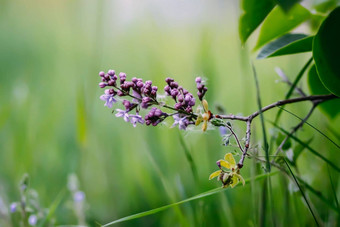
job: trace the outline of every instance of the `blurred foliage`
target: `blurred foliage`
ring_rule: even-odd
[[[215,182],[208,181],[209,174],[216,168],[215,162],[226,153],[234,150],[233,146],[222,147],[218,129],[204,133],[194,131],[181,134],[185,145],[179,140],[179,130],[165,126],[156,128],[143,126],[133,128],[121,119],[116,119],[99,98],[102,92],[98,87],[98,71],[110,69],[126,72],[128,77],[138,76],[151,80],[161,88],[166,76],[172,76],[193,92],[195,88],[194,77],[201,76],[207,77],[209,90],[206,97],[211,105],[216,104],[224,106],[227,113],[247,115],[257,110],[254,82],[249,62],[257,56],[248,56],[247,46],[255,46],[256,38],[250,37],[242,50],[237,25],[239,6],[237,2],[215,0],[207,2],[185,1],[96,1],[36,1],[2,0],[0,6],[0,226],[10,225],[13,215],[9,211],[10,204],[20,198],[18,183],[25,172],[30,175],[30,186],[37,192],[41,206],[55,210],[53,216],[57,225],[70,224],[79,224],[79,214],[67,202],[73,195],[71,191],[65,192],[69,174],[76,173],[79,179],[79,186],[86,196],[87,207],[84,211],[87,225],[103,224],[125,216],[179,201],[220,186]],[[260,222],[270,225],[313,225],[314,221],[293,182],[282,173],[270,177],[271,189],[267,191],[267,181],[252,181],[246,186],[224,191],[150,216],[123,223],[122,226],[171,226],[175,225],[190,226],[224,225],[231,226],[257,226]],[[334,198],[327,175],[327,165],[308,152],[300,152],[298,161],[298,172],[317,193],[307,195],[317,216],[322,222],[339,223],[339,215],[320,199],[318,193],[328,199]],[[265,105],[284,98],[287,88],[284,83],[274,83],[278,78],[274,72],[275,65],[284,69],[292,81],[311,54],[302,54],[253,62],[258,73],[262,104]],[[304,141],[313,140],[309,146],[313,147],[334,163],[340,163],[339,152],[325,139],[316,135],[313,129],[305,126],[298,136]],[[308,121],[339,143],[339,117],[330,120],[316,110]],[[263,164],[247,158],[242,174],[246,179],[263,173]],[[259,156],[263,156],[260,122],[255,120],[252,143]],[[309,103],[302,103],[286,107],[300,117],[308,113]],[[298,120],[288,114],[282,114],[281,123],[287,129],[297,124]],[[339,198],[339,174],[330,168],[336,194]],[[242,139],[245,129],[244,124],[235,122],[233,126]],[[274,119],[277,110],[265,114],[266,119]],[[263,14],[251,30],[254,31],[265,17]],[[197,179],[191,173],[194,162],[197,170]],[[299,24],[300,20],[295,25],[281,31],[287,32]],[[275,34],[264,40],[269,41],[279,36]],[[299,85],[306,89],[305,77]],[[308,34],[308,28],[302,27],[303,32]],[[269,215],[258,215],[264,210]],[[259,33],[266,31],[264,25]],[[191,157],[192,163],[185,157]]]

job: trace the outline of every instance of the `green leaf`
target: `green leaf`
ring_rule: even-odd
[[[288,32],[296,27],[306,20],[311,16],[310,12],[299,4],[297,4],[287,13],[283,11],[280,7],[275,7],[269,14],[263,23],[255,49],[257,49],[265,44],[270,41]]]
[[[255,29],[262,23],[265,18],[274,7],[276,3],[272,0],[263,0],[259,1],[253,0],[242,0],[241,3],[241,7],[243,11],[243,13],[240,18],[239,23],[239,30],[240,38],[243,45]]]
[[[308,83],[310,91],[313,95],[320,95],[329,94],[330,92],[324,86],[320,80],[316,70],[316,68],[314,64],[310,69],[308,75]],[[333,99],[320,104],[319,105],[320,109],[329,116],[329,117],[334,118],[340,113],[340,99]]]
[[[308,36],[304,34],[287,34],[270,43],[263,47],[259,54],[258,53],[257,59],[269,58],[270,57],[294,54],[305,52],[312,51],[312,46],[313,36],[306,37]]]
[[[313,44],[313,55],[319,77],[324,86],[332,93],[340,97],[340,69],[339,65],[340,61],[340,7],[334,9],[322,24],[319,30],[314,39]]]
[[[282,9],[287,12],[296,4],[301,1],[299,0],[276,0]]]
[[[178,206],[178,205],[202,198],[222,192],[229,189],[230,188],[216,188],[197,195],[178,202],[177,202],[167,205],[160,207],[147,211],[142,212],[128,216],[119,219],[103,225],[103,227],[109,226],[114,224],[126,221],[140,218],[154,214],[158,213],[169,208]],[[265,174],[259,175],[251,179],[244,180],[247,185],[251,180],[259,180],[264,179],[277,173],[279,172],[277,171],[278,172],[273,172],[269,174]],[[240,184],[236,186],[236,187],[240,186]]]
[[[314,7],[318,12],[325,13],[331,9],[335,8],[338,0],[318,0],[316,5],[314,5]]]

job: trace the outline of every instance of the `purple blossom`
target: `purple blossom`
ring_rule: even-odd
[[[137,123],[144,124],[144,120],[143,117],[137,114],[135,115],[129,115],[130,119],[130,121],[133,125],[133,127],[137,127],[136,126]]]
[[[174,122],[172,126],[172,127],[176,127],[174,126],[178,125],[180,130],[186,130],[187,126],[189,125],[189,121],[186,116],[184,117],[180,117],[179,114],[174,114],[176,115],[173,115]]]
[[[127,113],[128,112],[120,109],[116,109],[117,112],[119,112],[114,115],[117,117],[123,117],[123,119],[127,122],[129,122],[129,117],[131,116]]]
[[[14,202],[10,204],[10,212],[12,213],[16,212],[17,208],[17,203]]]
[[[114,90],[112,89],[106,89],[105,92],[105,94],[100,96],[100,99],[106,102],[104,105],[105,106],[109,107],[107,108],[112,108],[113,103],[116,103],[117,101],[114,97],[115,92],[111,92]]]
[[[36,215],[30,215],[28,219],[28,221],[29,225],[34,226],[36,225],[38,220]]]
[[[73,200],[76,202],[82,202],[85,198],[85,193],[82,191],[76,191],[73,196]]]
[[[222,136],[226,135],[228,130],[227,131],[227,127],[221,126],[219,128],[220,135]]]

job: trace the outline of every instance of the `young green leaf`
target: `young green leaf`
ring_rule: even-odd
[[[260,59],[272,57],[285,55],[301,53],[305,52],[312,51],[312,46],[313,36],[306,37],[308,36],[304,34],[287,34],[270,43],[263,47],[257,57],[257,59]]]
[[[299,2],[301,1],[299,0],[277,0],[278,4],[284,11],[288,12],[293,6]]]
[[[339,65],[340,59],[340,28],[340,7],[338,7],[332,11],[322,24],[319,30],[314,39],[313,44],[313,55],[319,77],[324,86],[332,93],[340,97],[340,69]]]
[[[244,44],[252,33],[262,22],[269,13],[274,7],[276,3],[272,0],[263,0],[259,1],[253,0],[242,0],[241,3],[241,8],[243,9],[243,13],[240,18],[239,25],[239,31],[240,37],[242,44]]]
[[[309,18],[310,18],[311,14],[308,10],[299,4],[297,4],[287,13],[283,11],[280,7],[275,7],[269,14],[263,23],[255,49],[257,49],[265,44],[270,41],[278,37],[279,37],[293,29]]]
[[[330,92],[324,86],[320,80],[316,70],[316,68],[314,64],[310,69],[308,73],[308,83],[310,91],[313,95],[318,95],[329,94]],[[334,118],[340,113],[340,99],[333,99],[320,104],[319,105],[320,109],[329,116],[329,117]]]

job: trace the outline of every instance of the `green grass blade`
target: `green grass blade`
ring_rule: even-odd
[[[296,77],[293,83],[285,97],[285,99],[289,99],[293,93],[298,83],[301,79],[311,62],[312,62],[313,58],[314,57],[311,57],[300,71]],[[275,125],[278,122],[282,112],[282,110],[280,109],[277,114],[275,118]]]
[[[66,193],[66,188],[62,189],[54,200],[50,207],[49,206],[48,212],[44,220],[43,220],[39,226],[45,226],[45,223],[48,222],[53,215],[63,199]]]
[[[254,65],[252,65],[254,80],[255,78],[256,93],[257,97],[257,101],[260,115],[262,131],[263,135],[264,148],[266,157],[266,171],[269,172],[270,172],[270,164],[269,153],[269,149],[267,139],[266,131],[265,127],[263,114],[261,110],[262,110],[261,98],[260,97],[260,92],[257,75]]]
[[[288,169],[292,176],[300,191],[308,207],[308,208],[312,215],[317,226],[319,226],[319,224],[313,211],[308,201],[306,196],[297,180],[289,165],[286,160],[287,159],[283,159],[285,163],[288,168]]]
[[[317,197],[328,206],[339,214],[340,214],[340,210],[336,207],[335,207],[333,203],[325,198],[320,191],[318,191],[315,189],[310,185],[306,182],[297,176],[296,177],[303,186]]]
[[[192,171],[193,177],[194,175],[195,180],[199,180],[198,179],[197,169],[195,163],[191,154],[184,140],[182,135],[180,133],[179,136],[180,143],[183,148],[185,155],[186,158],[190,165]]]
[[[299,139],[293,135],[291,135],[290,138],[291,138],[302,145],[313,154],[321,159],[327,163],[337,171],[340,172],[340,168],[335,164],[329,160],[324,156],[322,155],[312,148],[307,144]],[[275,127],[287,135],[291,134],[290,133],[277,125],[275,123],[271,122],[274,126]]]
[[[323,136],[338,148],[340,149],[340,145],[339,145],[335,142],[322,132],[314,126],[306,121],[303,123],[308,125],[319,133]],[[299,119],[299,120],[303,120],[303,119],[291,112],[283,108],[278,106],[278,108],[279,108],[295,117]]]
[[[216,188],[189,198],[184,200],[167,205],[157,208],[128,216],[124,217],[103,225],[103,227],[109,226],[114,224],[130,220],[141,218],[150,215],[158,213],[169,208],[177,206],[181,204],[206,197],[212,195],[222,192],[228,189],[229,188]],[[264,174],[256,176],[254,180],[260,180],[273,175],[279,172],[278,170],[277,172],[273,172],[269,174]],[[252,179],[248,179],[244,181],[247,185]],[[242,184],[238,184],[236,187],[240,185]]]
[[[339,210],[339,205],[337,197],[336,192],[333,181],[331,175],[331,173],[329,169],[329,165],[327,165],[328,174],[330,181],[333,194],[336,205],[336,206]]]

